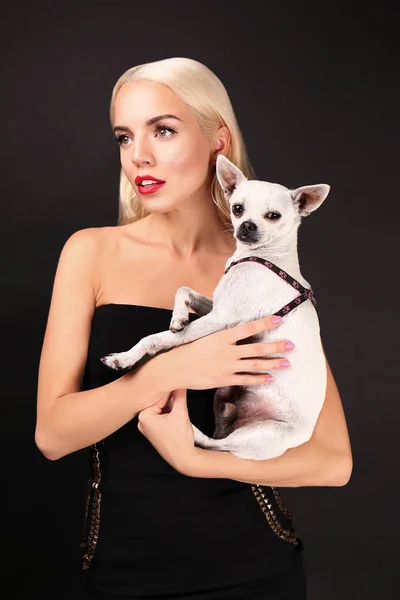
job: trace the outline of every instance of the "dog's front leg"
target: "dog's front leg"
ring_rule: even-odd
[[[172,316],[169,328],[171,332],[175,333],[183,330],[185,326],[189,323],[189,309],[192,309],[198,316],[204,316],[210,313],[213,307],[213,301],[212,299],[198,293],[189,287],[183,286],[178,289],[175,296],[175,302]]]
[[[182,332],[173,333],[170,331],[164,331],[144,337],[134,346],[129,350],[125,352],[115,353],[105,356],[100,359],[104,364],[116,370],[120,370],[133,367],[139,360],[147,354],[153,356],[160,352],[169,350],[174,347],[188,343],[210,334],[228,328],[228,323],[219,321],[212,312],[207,315],[191,323]]]

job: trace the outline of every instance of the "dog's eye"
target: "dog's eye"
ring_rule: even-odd
[[[243,211],[243,206],[239,204],[236,204],[232,206],[232,211],[235,216],[236,216],[240,215]]]
[[[273,211],[271,211],[266,214],[266,218],[270,220],[276,220],[281,218],[281,217],[280,213]]]

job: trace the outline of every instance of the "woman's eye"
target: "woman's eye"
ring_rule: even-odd
[[[156,129],[156,130],[159,134],[163,133],[164,134],[159,136],[162,138],[165,138],[177,132],[174,129],[166,126],[158,126]],[[168,133],[168,135],[165,135],[165,133]]]
[[[129,138],[130,137],[124,134],[115,137],[116,142],[121,146],[125,146],[127,144],[125,143]]]
[[[155,131],[160,139],[167,138],[176,133],[175,129],[165,126],[160,125],[156,127]],[[131,138],[127,134],[122,134],[114,137],[119,146],[127,146]]]

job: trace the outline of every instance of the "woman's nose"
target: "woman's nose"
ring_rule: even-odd
[[[144,164],[151,164],[153,160],[152,153],[147,145],[144,140],[140,140],[136,139],[133,144],[132,161],[135,165],[135,166],[139,167]]]

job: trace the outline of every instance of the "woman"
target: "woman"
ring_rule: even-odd
[[[80,230],[69,237],[60,255],[39,368],[36,444],[51,461],[91,445],[93,469],[85,521],[83,563],[88,598],[170,598],[207,600],[242,599],[306,598],[306,580],[303,567],[303,547],[275,486],[345,485],[352,469],[350,445],[340,398],[329,367],[326,399],[311,440],[273,460],[242,460],[227,452],[213,452],[194,447],[191,421],[209,436],[214,432],[213,397],[217,386],[263,384],[269,371],[281,368],[279,359],[260,358],[277,352],[290,357],[287,340],[261,345],[235,343],[265,329],[278,326],[270,317],[216,333],[157,356],[126,374],[106,368],[99,358],[131,347],[146,335],[168,329],[176,290],[184,284],[210,297],[223,274],[226,261],[235,251],[229,209],[214,175],[217,154],[223,153],[251,179],[253,175],[228,95],[220,80],[207,67],[191,59],[173,58],[131,68],[116,82],[111,99],[111,120],[121,159],[119,226]],[[190,320],[199,318],[191,311]]]

